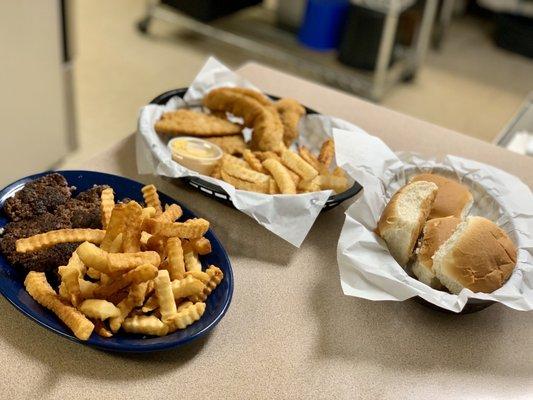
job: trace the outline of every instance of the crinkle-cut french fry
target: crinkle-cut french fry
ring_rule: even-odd
[[[168,326],[156,317],[154,316],[141,316],[137,315],[125,319],[121,327],[127,332],[131,333],[148,335],[159,336],[165,336],[168,332]]]
[[[156,277],[158,272],[157,268],[150,264],[143,264],[130,271],[127,272],[119,276],[110,283],[100,286],[94,293],[94,297],[99,298],[106,298],[118,291],[132,284],[138,284],[147,281]]]
[[[346,172],[341,167],[337,166],[330,175],[341,178],[347,178],[346,176]]]
[[[156,285],[155,290],[159,305],[159,309],[161,313],[162,317],[162,321],[165,322],[176,314],[177,310],[174,298],[170,278],[167,270],[159,270],[155,282]]]
[[[142,231],[140,241],[142,251],[143,250],[147,250],[148,241],[152,236],[151,234],[145,231]]]
[[[165,222],[174,222],[178,219],[183,215],[183,212],[180,206],[176,204],[172,204],[168,206],[167,206],[164,212],[160,215],[154,218],[158,221]]]
[[[111,215],[110,220],[108,224],[104,238],[100,246],[102,249],[108,251],[111,245],[115,239],[123,230],[126,221],[127,215],[127,205],[122,203],[116,205],[113,209]]]
[[[81,297],[85,299],[94,297],[94,292],[99,286],[99,284],[95,282],[91,282],[80,278],[78,281],[81,295]]]
[[[328,168],[318,161],[318,158],[313,154],[311,152],[307,147],[303,146],[299,146],[298,149],[300,157],[303,159],[319,172],[320,174],[324,174],[328,172]]]
[[[323,189],[331,189],[338,193],[344,192],[348,187],[348,181],[346,177],[340,177],[329,175],[320,175],[319,178],[320,187]]]
[[[160,200],[157,191],[156,187],[152,184],[145,186],[141,189],[143,196],[145,202],[147,206],[152,207],[156,210],[156,216],[161,214],[163,212],[162,209]]]
[[[329,167],[333,158],[335,149],[334,148],[334,142],[332,138],[328,138],[322,145],[318,158],[319,161],[327,168]]]
[[[86,272],[87,276],[92,279],[95,280],[100,280],[101,274],[101,272],[91,267],[89,267]]]
[[[287,169],[281,163],[274,159],[268,159],[263,162],[263,166],[271,173],[274,178],[281,193],[286,194],[296,194],[296,186],[289,173]]]
[[[54,230],[20,239],[16,240],[16,251],[22,253],[31,252],[50,247],[62,243],[81,242],[86,241],[98,244],[102,243],[105,233],[105,231],[97,229],[91,229],[80,228],[76,229],[64,229]]]
[[[121,252],[123,244],[123,234],[121,233],[118,235],[117,235],[109,247],[109,253],[117,253]]]
[[[202,237],[209,229],[209,221],[202,218],[194,218],[183,222],[179,222],[167,223],[169,222],[160,223],[156,222],[154,233],[155,234],[168,237],[178,237],[184,239],[194,239]]]
[[[281,156],[283,164],[288,168],[300,176],[303,180],[311,180],[318,175],[318,171],[315,169],[308,163],[295,153],[287,149]]]
[[[157,297],[155,293],[149,297],[146,301],[142,307],[142,312],[147,313],[151,312],[158,308],[159,306],[159,302]]]
[[[316,177],[309,181],[302,180],[299,184],[297,188],[301,191],[306,192],[311,192],[320,191],[321,189],[320,185],[320,181],[318,177]]]
[[[194,304],[193,302],[189,301],[184,301],[179,304],[178,304],[177,308],[178,312],[180,312],[184,310],[186,308]]]
[[[268,193],[269,187],[269,181],[264,182],[254,183],[243,180],[236,178],[222,170],[221,171],[221,178],[226,182],[232,185],[237,189],[261,193]]]
[[[156,213],[156,209],[154,207],[148,206],[149,207],[145,207],[142,209],[142,213],[141,215],[142,219],[146,219],[155,217]]]
[[[264,161],[267,159],[271,158],[281,162],[281,157],[276,153],[272,151],[263,151],[265,152],[258,151],[254,151],[253,153],[260,161]]]
[[[201,238],[189,240],[192,246],[193,251],[199,254],[200,255],[206,255],[211,253],[212,251],[211,242],[205,237],[201,237]]]
[[[163,259],[166,253],[166,245],[167,237],[158,234],[154,234],[156,235],[153,235],[148,239],[146,248],[152,251],[156,251],[160,256]]]
[[[172,291],[175,299],[179,299],[197,295],[201,294],[204,288],[205,288],[205,284],[199,280],[190,275],[180,280],[173,280],[171,283]]]
[[[140,251],[140,242],[142,219],[142,208],[139,204],[134,201],[130,201],[127,205],[127,218],[125,224],[123,233],[122,248],[124,253],[135,253]]]
[[[155,291],[155,280],[152,279],[152,280],[147,281],[146,297],[147,296],[151,294]]]
[[[104,320],[112,317],[116,317],[120,315],[120,310],[112,303],[105,300],[97,299],[86,299],[78,307],[80,311],[88,317],[93,319],[97,319]]]
[[[94,332],[100,336],[107,338],[112,337],[113,333],[107,329],[104,322],[101,320],[96,320],[94,321],[95,329],[94,327]]]
[[[100,276],[100,283],[103,284],[107,284],[111,282],[112,280],[111,276],[108,275],[104,273],[101,273]]]
[[[115,205],[114,198],[114,192],[112,188],[107,188],[102,191],[101,196],[101,220],[103,229],[106,229],[110,220],[112,211]]]
[[[88,242],[83,242],[76,250],[76,252],[84,264],[88,267],[92,267],[99,271],[112,276],[132,269],[143,264],[150,264],[156,267],[160,265],[161,259],[158,253],[151,251],[124,254],[122,253],[109,253]]]
[[[211,265],[206,271],[210,278],[206,284],[203,290],[200,294],[194,296],[190,296],[189,299],[194,302],[205,301],[215,288],[219,285],[223,278],[223,272],[217,266]]]
[[[81,261],[76,253],[73,253],[66,266],[61,266],[58,268],[58,272],[61,278],[62,284],[66,284],[65,285],[66,290],[69,295],[69,299],[72,305],[76,307],[82,299],[82,296],[79,283],[79,279],[85,275],[86,269],[85,265]]]
[[[185,329],[185,328],[201,318],[205,311],[206,304],[202,302],[198,302],[183,308],[180,312],[176,313],[171,319],[166,322],[169,328],[169,332],[173,332],[179,329]]]
[[[235,178],[253,183],[261,183],[268,182],[269,177],[267,175],[253,170],[248,167],[244,167],[238,164],[229,162],[222,162],[222,169],[221,173],[224,172],[229,175],[233,176]]]
[[[52,288],[47,281],[44,273],[40,272],[30,271],[26,277],[24,283],[26,289],[30,296],[40,304],[55,313],[72,331],[77,338],[81,340],[87,340],[90,336],[94,328],[94,324],[84,316],[81,312],[74,308],[65,304]]]
[[[265,170],[262,165],[260,160],[248,149],[246,149],[243,153],[243,158],[248,164],[250,168],[256,171],[261,173],[265,173]]]
[[[188,271],[201,271],[202,267],[197,255],[193,252],[188,252],[184,254],[185,269]]]
[[[65,282],[61,282],[61,283],[58,288],[58,293],[59,295],[62,299],[70,302],[70,295],[67,289]]]
[[[296,188],[302,179],[300,176],[291,170],[287,168],[286,169],[294,183]]]
[[[210,275],[203,271],[189,271],[185,273],[185,277],[190,276],[191,276],[196,279],[201,281],[202,283],[206,284],[208,283],[210,279]]]
[[[117,307],[120,311],[120,315],[112,318],[108,321],[112,332],[116,333],[120,328],[122,324],[125,319],[135,307],[141,306],[144,301],[148,284],[147,281],[139,284],[131,286],[128,293],[127,297],[125,298],[117,304]]]
[[[229,154],[225,153],[222,157],[220,163],[221,165],[226,163],[229,164],[233,164],[238,165],[244,168],[250,169],[250,167],[248,163],[244,160],[240,158],[233,156]]]
[[[270,178],[269,183],[269,194],[279,194],[280,192],[279,188],[274,178]]]
[[[169,275],[171,280],[178,279],[183,279],[185,271],[185,266],[184,255],[182,245],[180,239],[176,237],[172,237],[167,240],[166,249],[167,254],[168,266]]]

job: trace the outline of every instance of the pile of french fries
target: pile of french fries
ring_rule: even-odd
[[[311,192],[330,189],[339,194],[348,188],[348,180],[343,169],[337,166],[331,173],[329,169],[334,155],[334,144],[332,139],[328,139],[323,144],[319,156],[315,156],[307,147],[300,146],[297,153],[287,149],[279,152],[267,151],[252,151],[248,149],[244,150],[241,158],[225,153],[212,176],[230,183],[237,189],[269,194],[293,194]]]
[[[206,299],[223,279],[223,273],[217,266],[211,265],[204,272],[199,257],[211,253],[211,243],[203,236],[209,228],[209,222],[201,217],[175,223],[182,215],[182,209],[176,204],[168,205],[163,209],[155,186],[147,185],[142,190],[146,206],[142,206],[135,201],[115,204],[113,189],[103,190],[101,200],[102,229],[65,229],[47,232],[17,241],[17,251],[24,252],[34,251],[60,243],[73,242],[83,242],[72,255],[67,265],[58,267],[61,283],[57,294],[47,281],[44,273],[31,271],[27,276],[24,283],[27,291],[37,302],[55,313],[72,331],[78,339],[87,340],[93,332],[109,338],[121,330],[136,334],[162,336],[185,328],[201,318],[206,308]]]

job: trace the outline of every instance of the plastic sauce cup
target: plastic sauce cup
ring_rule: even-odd
[[[223,155],[223,152],[219,146],[205,140],[193,137],[180,137],[172,139],[168,142],[168,146],[171,152],[174,161],[187,168],[208,176],[212,173],[215,167]]]

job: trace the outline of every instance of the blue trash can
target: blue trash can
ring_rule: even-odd
[[[299,40],[302,44],[315,50],[323,51],[337,48],[344,25],[349,7],[349,0],[308,0],[308,2],[304,18],[299,34]]]

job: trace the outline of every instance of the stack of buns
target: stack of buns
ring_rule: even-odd
[[[467,217],[473,203],[473,197],[467,187],[454,180],[435,174],[419,174],[410,179],[409,183],[395,193],[385,208],[378,223],[376,233],[385,240],[391,254],[403,268],[410,267],[414,275],[422,282],[436,289],[448,291],[458,295],[464,287],[476,292],[490,293],[499,288],[507,281],[515,267],[517,258],[517,250],[508,235],[493,222],[485,218],[476,216]]]

